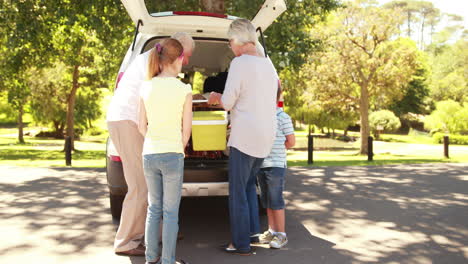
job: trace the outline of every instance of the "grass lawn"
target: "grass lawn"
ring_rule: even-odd
[[[398,137],[398,142],[392,142],[374,141],[374,161],[368,163],[367,156],[357,155],[359,147],[359,142],[344,142],[327,138],[314,138],[314,163],[310,166],[330,166],[371,165],[447,162],[468,162],[468,146],[450,146],[450,159],[443,159],[442,154],[442,148],[440,144],[426,143],[424,136],[381,135],[385,137]],[[30,136],[25,136],[26,144],[22,145],[17,144],[17,128],[0,128],[0,165],[46,167],[65,167],[65,161],[63,149],[64,140],[35,138]],[[98,136],[86,136],[74,143],[77,150],[72,154],[72,167],[105,167],[105,134]],[[307,131],[296,131],[296,149],[288,152],[288,166],[307,166]],[[24,132],[30,132],[34,136],[41,128],[27,127]]]
[[[25,137],[26,144],[17,144],[17,139],[15,133],[17,129],[0,129],[0,165],[22,166],[41,167],[65,167],[64,140],[48,139],[42,139],[26,136]],[[72,155],[72,167],[105,167],[105,140],[102,135],[101,137],[84,138],[82,141],[75,141],[75,147],[77,150]]]
[[[387,134],[383,134],[382,136],[381,134],[381,139],[388,142],[400,142],[404,143],[423,144],[435,144],[431,136],[417,135],[403,135]]]
[[[450,159],[443,158],[443,149],[441,144],[434,144],[431,137],[423,135],[380,135],[384,140],[391,142],[374,141],[374,160],[371,162],[367,161],[367,155],[358,155],[360,142],[344,142],[332,139],[314,137],[314,163],[310,165],[307,164],[308,155],[307,150],[307,131],[296,131],[296,145],[294,150],[288,151],[288,166],[328,166],[377,165],[400,164],[430,163],[441,162],[459,162],[468,163],[468,146],[450,145],[449,150]]]
[[[308,165],[307,162],[308,155],[307,151],[288,151],[288,166],[352,166],[358,165],[359,166],[378,165],[401,164],[431,163],[444,162],[461,162],[465,163],[468,162],[468,153],[452,157],[448,159],[441,157],[422,155],[403,155],[381,154],[376,154],[373,161],[369,162],[366,155],[357,155],[358,150],[327,151],[321,150],[323,151],[314,151],[313,156],[314,164]]]

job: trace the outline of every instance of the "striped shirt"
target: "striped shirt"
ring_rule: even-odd
[[[285,143],[287,134],[288,135],[294,134],[294,130],[290,116],[284,112],[282,108],[277,108],[277,129],[275,141],[271,151],[267,158],[264,159],[262,166],[262,168],[271,167],[275,167],[286,168],[287,166],[286,154],[286,150]]]

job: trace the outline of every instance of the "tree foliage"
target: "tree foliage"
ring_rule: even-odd
[[[420,56],[418,64],[414,74],[411,76],[411,80],[407,85],[403,92],[403,95],[400,100],[395,100],[389,107],[389,109],[401,118],[409,113],[418,114],[428,114],[430,111],[430,102],[429,95],[430,91],[429,87],[430,69],[426,58],[422,58]]]
[[[28,72],[46,67],[52,67],[61,61],[65,68],[64,73],[72,78],[61,78],[62,83],[54,83],[55,87],[69,87],[65,96],[67,104],[67,125],[68,135],[74,136],[75,101],[80,87],[97,88],[110,86],[112,83],[123,55],[131,40],[132,24],[119,0],[87,1],[55,0],[51,1],[25,0],[23,1],[2,1],[2,17],[0,21],[3,33],[1,39],[3,45],[0,52],[6,59],[0,63],[0,83],[9,91],[11,104],[18,105],[18,112],[22,111],[21,106],[40,95],[31,95],[29,85],[32,78]],[[88,99],[97,100],[99,96],[86,95]],[[45,97],[44,101],[50,100],[52,104],[54,99]],[[88,117],[97,115],[89,113]],[[36,115],[39,121],[43,120]]]
[[[432,70],[433,72],[430,87],[431,98],[435,101],[452,100],[459,102],[459,103],[468,102],[468,70],[468,38],[463,38],[452,44],[446,43],[444,42],[433,46],[430,50],[430,54]]]
[[[347,7],[340,10],[326,23],[314,29],[314,35],[319,36],[324,44],[323,50],[311,55],[308,70],[309,79],[308,86],[309,101],[319,101],[328,105],[345,107],[351,111],[359,111],[361,123],[361,138],[368,138],[369,132],[368,112],[370,108],[383,108],[392,103],[395,99],[399,99],[403,96],[405,88],[410,80],[416,67],[418,53],[416,45],[410,39],[399,39],[393,40],[398,34],[398,26],[403,18],[393,11],[379,8],[369,1],[358,1],[357,5],[350,2]],[[367,153],[367,140],[361,140],[361,153]]]

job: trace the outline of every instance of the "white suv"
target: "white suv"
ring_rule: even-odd
[[[230,23],[238,17],[202,12],[192,12],[182,11],[149,13],[144,0],[121,0],[136,27],[135,37],[124,58],[118,74],[117,84],[127,67],[136,56],[154,47],[155,43],[178,32],[187,32],[195,39],[196,47],[188,65],[184,66],[182,71],[189,76],[195,72],[201,73],[205,76],[210,76],[214,74],[226,71],[231,61],[234,56],[228,45],[227,31]],[[223,196],[228,194],[227,156],[219,152],[206,151],[195,156],[186,155],[185,161],[183,191],[182,196]],[[121,160],[112,143],[108,139],[107,150],[107,178],[110,196],[111,211],[114,218],[120,218],[122,203],[127,191],[127,186],[123,174]],[[287,9],[284,0],[266,0],[252,21],[263,41],[263,33],[273,21]]]

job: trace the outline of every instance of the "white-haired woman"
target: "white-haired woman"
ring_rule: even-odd
[[[230,148],[229,165],[229,205],[232,242],[225,247],[225,252],[247,255],[251,254],[250,240],[257,240],[260,232],[256,186],[256,176],[264,159],[269,154],[274,142],[276,126],[276,98],[278,77],[274,67],[269,59],[261,55],[256,46],[257,38],[255,28],[249,20],[243,19],[237,19],[231,23],[228,31],[229,43],[232,50],[236,57],[231,62],[225,89],[223,94],[211,93],[209,100],[209,104],[220,104],[226,110],[231,112],[231,131],[228,144]]]

